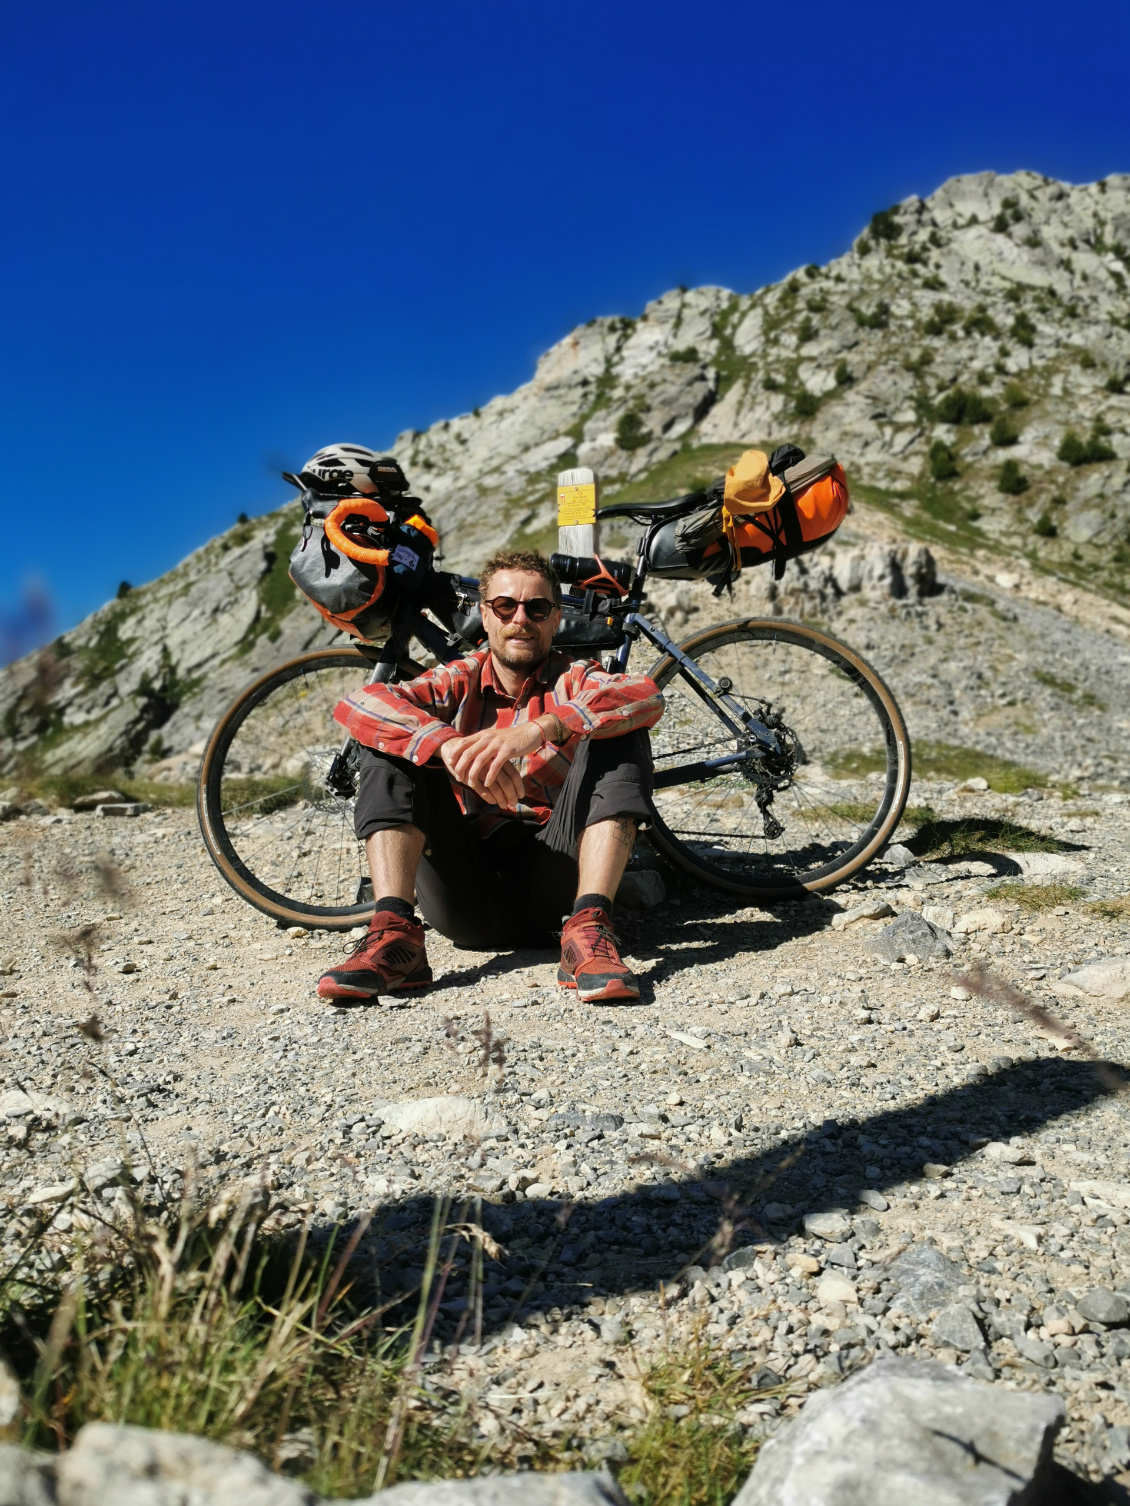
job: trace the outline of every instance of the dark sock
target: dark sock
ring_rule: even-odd
[[[597,893],[591,893],[578,896],[571,913],[575,915],[588,908],[598,908],[611,915],[612,900],[607,896]]]
[[[376,900],[375,912],[390,911],[410,923],[416,920],[415,906],[410,902],[395,896],[386,896]]]

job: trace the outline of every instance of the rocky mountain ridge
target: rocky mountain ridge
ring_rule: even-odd
[[[594,318],[546,352],[529,383],[471,413],[398,436],[393,447],[442,532],[447,568],[472,570],[486,551],[508,538],[549,546],[555,539],[554,475],[571,464],[593,465],[609,499],[672,496],[718,474],[743,447],[793,439],[809,449],[833,450],[847,465],[858,508],[844,536],[851,547],[925,540],[951,575],[983,574],[1094,625],[1130,630],[1130,396],[1124,391],[1130,364],[1130,175],[1074,187],[1032,174],[979,174],[952,179],[927,199],[912,198],[876,215],[848,252],[822,268],[812,265],[749,295],[714,287],[672,291],[647,306],[640,318]],[[276,661],[333,637],[291,587],[285,569],[301,520],[292,502],[212,541],[162,578],[109,604],[49,647],[0,672],[2,767],[76,768],[150,763],[193,748],[237,689]],[[610,553],[630,541],[608,530]],[[670,589],[658,602],[675,611]]]

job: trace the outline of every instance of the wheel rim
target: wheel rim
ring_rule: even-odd
[[[800,752],[785,789],[774,793],[770,811],[783,828],[779,837],[769,835],[756,802],[758,786],[750,779],[756,764],[694,784],[664,788],[655,792],[656,835],[678,860],[712,883],[734,891],[765,895],[827,888],[864,864],[883,844],[901,816],[909,784],[909,749],[899,710],[880,678],[846,646],[801,624],[739,623],[707,633],[680,646],[717,682],[725,674],[734,684],[730,694],[761,720],[768,705],[797,737]],[[737,742],[677,673],[675,662],[665,658],[652,672],[665,695],[666,713],[651,735],[656,771],[737,751]]]
[[[343,695],[369,677],[366,659],[349,649],[310,654],[281,667],[251,686],[221,719],[207,749],[201,772],[201,822],[208,847],[225,877],[251,903],[273,915],[340,925],[371,912],[372,900],[361,891],[368,878],[363,848],[353,833],[354,797],[330,790],[325,777],[346,735],[331,714]]]

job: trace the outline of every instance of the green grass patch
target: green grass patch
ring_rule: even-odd
[[[1019,793],[1028,788],[1046,788],[1050,783],[1048,776],[1039,771],[997,756],[959,745],[926,741],[912,744],[913,771],[920,777],[958,782],[977,776],[985,778],[991,789],[1000,793]],[[826,757],[825,765],[834,776],[840,778],[858,778],[885,771],[887,758],[883,749],[838,749]]]
[[[1043,670],[1036,669],[1033,676],[1041,683],[1063,696],[1076,706],[1100,710],[1107,710],[1107,704],[1091,692],[1080,690],[1074,683]]]
[[[1062,881],[1056,881],[1045,884],[1030,884],[1014,880],[1007,880],[989,888],[986,892],[988,897],[1010,902],[1029,912],[1041,912],[1078,901],[1085,895],[1085,889]]]
[[[225,816],[240,814],[263,816],[295,804],[302,799],[314,801],[328,798],[325,789],[317,789],[291,777],[281,776],[247,777],[224,779],[222,787],[222,805]]]
[[[116,789],[130,801],[143,801],[157,808],[189,808],[195,803],[195,784],[165,784],[146,779],[133,778],[119,771],[105,769],[94,773],[38,774],[21,781],[20,786],[24,798],[36,797],[53,806],[71,807],[77,798],[106,789]]]
[[[643,1386],[653,1406],[648,1420],[635,1435],[623,1438],[629,1458],[618,1470],[618,1479],[629,1499],[652,1506],[721,1506],[734,1498],[755,1462],[758,1446],[734,1420],[736,1414],[750,1399],[752,1389],[748,1369],[735,1367],[704,1338],[686,1354],[665,1356],[642,1376]],[[761,1394],[778,1396],[785,1388]]]
[[[985,818],[936,819],[925,822],[905,844],[918,856],[929,859],[960,857],[983,851],[1010,852],[1060,852],[1069,850],[1069,844],[1008,820]]]
[[[653,502],[675,497],[699,490],[717,480],[749,446],[737,444],[690,446],[651,469],[646,475],[634,478],[624,486],[616,489],[609,488],[604,499],[609,505],[640,501]]]
[[[999,793],[1017,794],[1028,788],[1047,788],[1050,782],[1048,776],[1040,771],[996,755],[962,745],[925,741],[913,745],[913,762],[915,773],[921,777],[958,782],[978,776],[986,779],[991,789]]]

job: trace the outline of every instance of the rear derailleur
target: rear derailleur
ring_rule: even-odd
[[[756,754],[741,764],[741,775],[755,787],[754,798],[763,821],[763,835],[768,840],[776,840],[784,834],[784,827],[772,812],[774,797],[791,786],[796,769],[807,761],[807,756],[794,730],[784,722],[783,711],[773,709],[769,702],[757,703],[756,717],[777,736],[778,747],[777,751],[767,751],[762,745]]]

